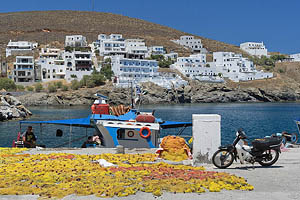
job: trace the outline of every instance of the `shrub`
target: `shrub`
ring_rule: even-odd
[[[86,85],[88,88],[92,88],[96,86],[95,82],[93,80],[89,79],[88,81],[87,79]]]
[[[105,83],[106,78],[105,78],[103,74],[95,73],[94,72],[91,76],[91,81],[93,81],[96,87],[97,86],[104,85]]]
[[[153,60],[159,61],[164,60],[164,56],[162,55],[151,55],[150,59],[151,58]]]
[[[37,92],[41,92],[43,89],[43,87],[41,83],[37,83],[36,85],[35,83],[35,91]]]
[[[84,75],[82,79],[80,81],[80,87],[88,86],[87,85],[87,81],[91,79],[91,76],[85,75]]]
[[[57,81],[59,82],[55,82],[54,84],[57,88],[61,88],[63,84],[62,83],[61,81]]]
[[[26,89],[28,91],[33,91],[35,89],[31,86],[27,86]]]
[[[73,74],[71,74],[70,77],[73,78],[77,78],[77,75]]]
[[[280,73],[284,73],[286,71],[283,69],[279,69],[278,72]]]
[[[68,91],[69,87],[66,85],[62,85],[62,91]]]
[[[18,91],[24,91],[25,89],[26,88],[22,85],[16,85],[17,92]]]
[[[159,67],[164,68],[169,68],[172,63],[172,61],[170,59],[168,60],[163,59],[158,62]]]
[[[71,83],[71,89],[74,90],[78,90],[80,87],[80,83],[76,80],[72,80]]]
[[[6,91],[16,90],[17,87],[13,80],[12,80],[8,78],[0,78],[0,90],[3,89],[8,90]]]
[[[57,91],[57,87],[53,84],[49,84],[48,87],[48,92],[53,93]]]
[[[65,49],[65,51],[70,52],[72,52],[74,48],[69,46],[66,46]]]

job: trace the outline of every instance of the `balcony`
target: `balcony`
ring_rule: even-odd
[[[75,60],[78,61],[78,60],[83,61],[91,61],[92,60],[91,57],[75,57]]]

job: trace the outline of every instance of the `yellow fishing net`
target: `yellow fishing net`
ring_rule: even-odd
[[[189,147],[186,143],[184,138],[177,136],[168,136],[164,137],[161,143],[161,148],[163,148],[163,150],[160,156],[164,159],[169,160],[176,161],[180,161],[188,159],[189,157],[188,153],[190,152],[190,148]]]

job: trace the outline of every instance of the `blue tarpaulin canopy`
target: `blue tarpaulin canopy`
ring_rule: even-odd
[[[165,123],[160,124],[161,128],[165,129],[169,128],[173,128],[186,127],[192,126],[192,122],[184,122],[168,121],[163,122]]]
[[[90,122],[90,116],[86,118],[73,119],[59,120],[41,121],[20,121],[20,124],[51,124],[64,125],[80,127],[92,128],[93,127]]]

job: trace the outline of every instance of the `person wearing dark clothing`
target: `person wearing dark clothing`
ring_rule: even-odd
[[[86,141],[82,144],[81,148],[85,148],[93,146],[97,145],[96,144],[93,140],[93,136],[89,136],[87,140],[88,141]]]
[[[28,126],[27,131],[23,133],[23,134],[22,138],[24,143],[24,147],[29,148],[35,148],[36,146],[36,138],[33,132],[32,126]]]

